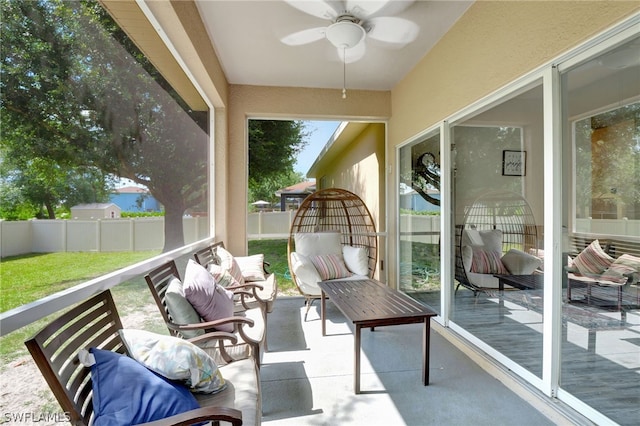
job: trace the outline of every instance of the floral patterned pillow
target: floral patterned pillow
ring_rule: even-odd
[[[131,357],[149,369],[160,375],[169,379],[183,382],[194,392],[211,394],[221,391],[226,387],[226,383],[214,361],[205,351],[188,341],[177,337],[162,335],[142,330],[128,329],[121,329],[119,333]]]

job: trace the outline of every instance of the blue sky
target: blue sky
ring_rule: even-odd
[[[342,122],[336,121],[305,121],[305,128],[310,135],[308,138],[308,144],[299,155],[294,167],[295,171],[299,172],[305,175],[313,164],[318,155],[338,126]]]

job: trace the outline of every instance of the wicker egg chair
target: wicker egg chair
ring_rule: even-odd
[[[309,195],[301,204],[291,224],[287,249],[287,255],[291,277],[300,292],[305,298],[306,310],[305,319],[313,301],[321,297],[317,294],[304,293],[293,271],[291,260],[291,253],[295,251],[295,234],[300,233],[310,233],[336,231],[341,234],[341,244],[350,246],[367,248],[368,254],[368,278],[373,278],[377,263],[378,247],[378,242],[375,225],[372,217],[366,205],[359,196],[347,190],[338,188],[329,188],[317,191]]]
[[[512,248],[527,252],[531,249],[538,249],[538,232],[533,212],[525,198],[519,194],[508,191],[493,191],[484,194],[476,198],[471,205],[465,207],[464,218],[461,224],[456,224],[455,231],[455,278],[458,282],[456,291],[461,285],[473,291],[476,296],[478,291],[485,289],[472,282],[467,275],[462,256],[463,234],[465,229],[472,229],[480,231],[498,229],[502,231],[502,255]]]

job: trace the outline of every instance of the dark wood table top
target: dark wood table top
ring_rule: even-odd
[[[543,288],[544,280],[544,275],[540,274],[518,275],[502,275],[498,274],[494,276],[504,283],[511,286],[522,290],[541,289]]]
[[[355,324],[371,326],[383,325],[404,324],[415,322],[423,322],[425,317],[437,316],[437,313],[421,304],[403,293],[390,288],[383,284],[373,279],[365,280],[325,281],[318,284],[331,301],[335,304],[344,315]]]

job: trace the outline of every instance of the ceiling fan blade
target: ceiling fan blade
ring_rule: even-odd
[[[303,12],[316,17],[324,19],[333,20],[337,17],[341,6],[341,2],[318,0],[285,0],[286,3],[295,8]]]
[[[315,27],[317,28],[312,28],[293,33],[281,38],[281,42],[287,45],[292,46],[297,46],[312,43],[325,38],[326,27]]]
[[[413,22],[407,19],[396,17],[390,17],[379,17],[368,20],[367,24],[370,28],[368,35],[372,39],[400,47],[412,42],[417,38],[420,30],[419,26]]]
[[[370,0],[366,1],[350,0],[346,0],[346,10],[361,19],[366,18],[374,14],[379,11],[393,1],[389,0]]]
[[[381,16],[392,16],[397,15],[404,11],[412,5],[416,0],[389,0],[384,6],[367,16],[370,18]],[[364,2],[361,3],[369,3],[368,1]]]

